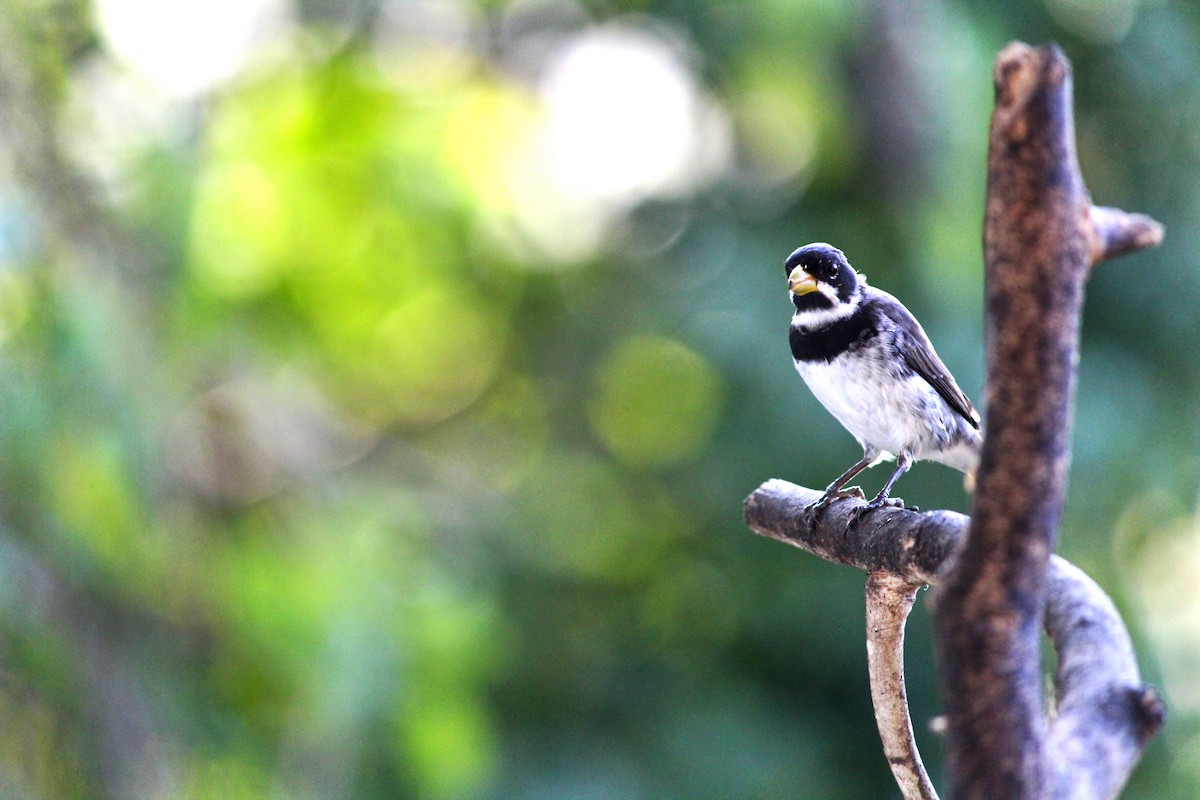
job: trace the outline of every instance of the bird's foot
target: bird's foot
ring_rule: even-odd
[[[883,496],[877,496],[865,504],[854,508],[851,513],[851,522],[852,526],[857,526],[861,519],[862,515],[870,511],[885,507],[898,508],[902,509],[907,508],[901,498],[894,498]]]
[[[902,498],[895,498],[882,495],[878,495],[862,506],[855,509],[855,514],[860,514],[872,510],[885,507],[900,508],[902,509],[907,508]]]
[[[831,487],[823,494],[821,498],[808,506],[808,510],[812,512],[818,512],[823,510],[831,503],[835,500],[848,498],[865,499],[865,495],[860,487],[856,486],[842,489],[835,489]]]

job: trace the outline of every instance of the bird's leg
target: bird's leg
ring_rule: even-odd
[[[889,494],[892,487],[899,477],[909,469],[913,462],[912,456],[906,452],[898,455],[896,468],[878,494],[864,506],[862,510],[878,508],[886,504],[904,508],[904,503],[902,499],[890,499]]]
[[[864,498],[862,491],[857,487],[847,490],[842,489],[846,484],[873,463],[879,454],[869,450],[864,453],[863,457],[829,485],[820,499],[809,507],[813,510],[821,510],[835,499],[847,497]]]

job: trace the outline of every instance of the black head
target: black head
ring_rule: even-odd
[[[812,243],[799,248],[792,253],[785,262],[785,272],[788,276],[791,297],[797,311],[831,310],[840,305],[852,305],[859,292],[859,277],[841,250],[826,243]]]

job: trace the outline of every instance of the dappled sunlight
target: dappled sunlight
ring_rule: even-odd
[[[447,139],[449,154],[484,203],[488,237],[528,266],[580,264],[608,248],[626,213],[647,200],[682,197],[712,185],[730,165],[732,142],[729,123],[721,106],[698,85],[682,41],[663,30],[629,23],[588,27],[546,52],[528,97],[511,87],[476,95],[452,116]]]
[[[274,305],[282,301],[299,326],[297,334],[318,346],[326,387],[351,413],[372,424],[428,425],[470,406],[490,384],[505,353],[505,316],[510,288],[456,266],[462,257],[445,232],[440,231],[411,190],[452,197],[459,191],[450,163],[439,166],[437,139],[404,139],[406,135],[439,133],[439,127],[424,130],[423,109],[412,109],[379,88],[371,68],[360,64],[334,68],[324,75],[283,74],[235,95],[215,116],[210,168],[202,184],[192,234],[195,274],[202,288],[219,296]],[[466,302],[468,291],[486,291],[495,285],[490,304]],[[339,104],[359,100],[344,116],[324,99],[336,90]],[[458,97],[440,106],[452,133]],[[266,91],[274,102],[267,117],[252,110]],[[482,195],[490,184],[475,180],[468,186]]]
[[[479,7],[468,0],[384,0],[380,3],[379,16],[372,31],[373,50],[382,71],[402,91],[423,92],[467,80],[476,61],[475,51],[483,35],[483,14]]]

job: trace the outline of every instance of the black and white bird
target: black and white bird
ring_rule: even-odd
[[[819,401],[859,441],[864,457],[834,481],[814,507],[822,507],[837,497],[862,496],[860,489],[844,490],[846,484],[865,469],[884,460],[896,459],[896,469],[866,508],[904,504],[888,497],[895,482],[916,460],[932,460],[972,475],[978,463],[981,440],[979,415],[936,353],[918,321],[893,295],[870,286],[851,266],[842,251],[826,243],[812,243],[796,249],[784,263],[794,310],[788,338],[796,369]]]

